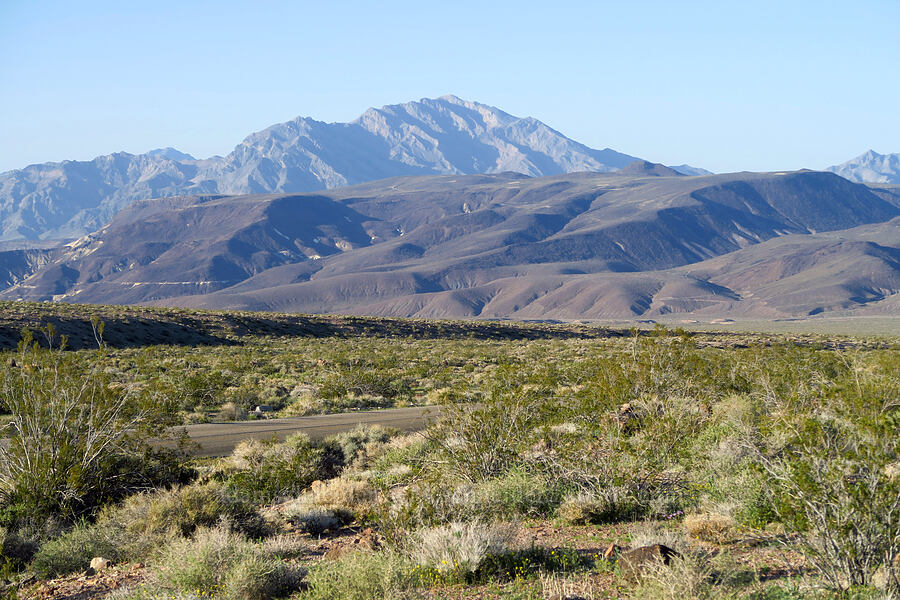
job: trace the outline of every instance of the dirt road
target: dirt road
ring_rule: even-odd
[[[359,424],[380,425],[402,431],[412,431],[424,428],[429,418],[434,418],[439,412],[439,407],[411,407],[404,408],[285,418],[238,422],[201,424],[184,426],[189,438],[199,446],[191,452],[194,456],[203,457],[223,456],[229,454],[240,441],[247,439],[255,439],[262,440],[277,437],[280,441],[292,433],[303,432],[313,439],[320,439],[339,432],[350,430]]]

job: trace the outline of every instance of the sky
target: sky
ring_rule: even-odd
[[[595,148],[608,147],[657,162],[695,165],[719,172],[821,168],[842,162],[871,149],[883,153],[900,152],[900,4],[897,0],[819,1],[552,1],[356,2],[155,0],[121,2],[0,0],[0,172],[46,161],[83,160],[117,151],[139,153],[169,145],[200,158],[229,153],[247,134],[301,115],[328,122],[353,120],[368,108],[449,94],[501,108],[514,115],[535,117],[571,138]]]

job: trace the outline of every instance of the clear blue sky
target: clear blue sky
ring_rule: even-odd
[[[515,115],[536,117],[570,137],[594,147],[607,147],[668,164],[685,162],[718,171],[818,168],[841,162],[871,148],[883,153],[900,151],[900,1],[865,1],[566,2],[455,1],[451,2],[272,2],[186,1],[118,2],[0,0],[0,171],[45,161],[84,159],[120,150],[136,153],[170,145],[199,157],[227,153],[249,133],[302,114],[324,121],[349,121],[369,107],[449,94],[497,106]]]

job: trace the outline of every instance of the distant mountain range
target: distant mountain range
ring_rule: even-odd
[[[900,160],[900,155],[866,154],[825,171],[716,174],[687,165],[664,166],[608,149],[596,150],[572,140],[535,119],[515,117],[492,107],[447,96],[369,110],[352,123],[325,123],[302,117],[250,135],[228,155],[200,160],[170,147],[135,155],[119,153],[81,162],[48,163],[0,174],[0,299],[130,304],[429,317],[476,317],[528,319],[643,318],[679,314],[687,316],[792,317],[820,314],[900,314]]]
[[[527,319],[642,318],[668,315],[786,317],[820,314],[900,314],[900,188],[884,186],[874,189],[825,172],[745,173],[688,177],[661,165],[638,160],[616,172],[531,177],[511,172],[480,175],[406,176],[308,194],[196,195],[133,202],[97,232],[57,249],[0,251],[10,285],[0,299],[42,300],[428,317],[495,317]]]
[[[402,175],[496,173],[510,171],[534,177],[577,172],[610,172],[626,166],[636,158],[610,149],[596,150],[574,141],[533,118],[519,118],[489,106],[451,96],[370,109],[352,123],[324,123],[303,116],[250,135],[227,156],[200,160],[170,147],[136,155],[121,152],[84,161],[38,164],[0,174],[0,240],[74,239],[104,226],[116,213],[136,200],[195,194],[301,193],[344,186]],[[692,176],[709,172],[683,164],[673,169]]]
[[[900,184],[900,153],[883,155],[870,150],[865,153],[844,163],[830,167],[827,170],[838,174],[852,181],[864,183],[877,183]]]

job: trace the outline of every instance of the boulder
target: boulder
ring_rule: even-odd
[[[647,567],[656,564],[669,564],[674,557],[680,558],[681,556],[677,551],[664,545],[658,544],[641,547],[619,554],[617,562],[619,566],[619,570],[623,577],[635,581],[639,580]]]

